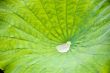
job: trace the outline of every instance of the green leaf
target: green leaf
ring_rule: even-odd
[[[4,70],[4,73],[110,73],[110,1],[108,0],[0,0],[0,69]],[[59,52],[57,49],[58,46],[58,49],[66,49],[68,48],[69,50],[65,52]],[[69,41],[70,44],[66,43]]]

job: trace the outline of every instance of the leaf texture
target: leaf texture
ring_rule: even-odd
[[[4,73],[110,73],[110,1],[108,0],[0,0],[0,69],[4,69]],[[68,53],[60,53],[56,50],[56,46],[57,46],[66,42],[70,40],[72,44]]]

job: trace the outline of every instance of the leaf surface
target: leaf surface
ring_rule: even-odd
[[[4,73],[110,73],[110,1],[108,0],[0,0],[0,69],[4,69]],[[65,53],[59,53],[56,48],[56,46],[66,43],[67,41],[71,41],[71,45],[69,51]]]

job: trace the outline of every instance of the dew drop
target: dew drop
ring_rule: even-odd
[[[64,53],[69,51],[71,43],[70,41],[66,41],[68,42],[57,46],[56,47],[57,51],[61,53]]]

